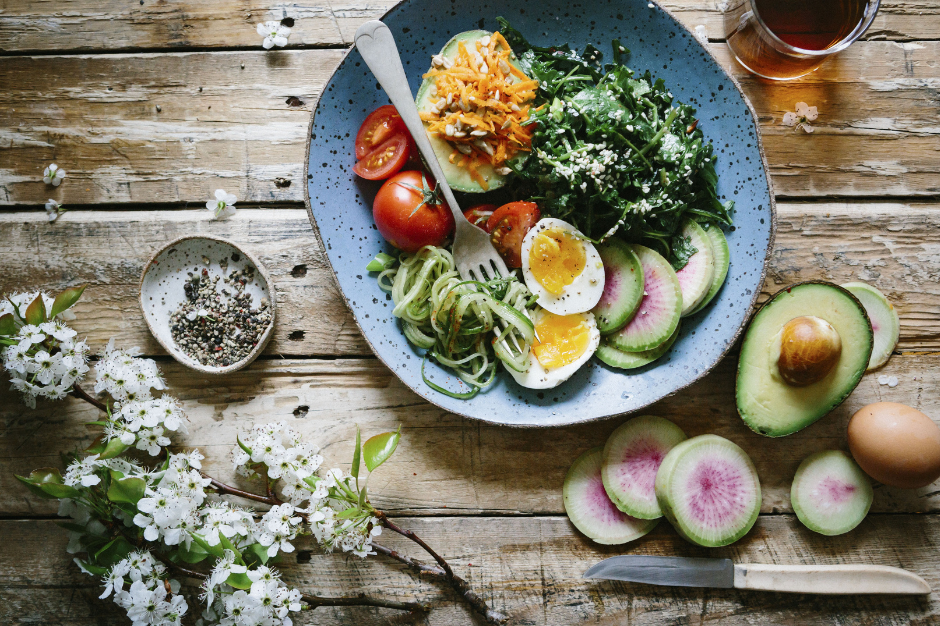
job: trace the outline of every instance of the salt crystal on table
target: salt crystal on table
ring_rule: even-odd
[[[894,376],[889,376],[887,382],[888,386],[892,388],[896,387],[899,383],[898,377]]]
[[[882,385],[885,385],[889,383],[889,377],[886,375],[880,375],[877,379],[878,383]]]

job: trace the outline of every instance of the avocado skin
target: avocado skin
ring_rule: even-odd
[[[791,285],[780,290],[761,306],[753,316],[745,333],[737,367],[735,391],[737,410],[743,421],[756,433],[770,437],[780,437],[792,434],[814,423],[837,407],[852,393],[864,374],[873,348],[874,336],[871,323],[861,302],[846,289],[827,281],[806,281]],[[841,376],[842,372],[837,370],[832,376],[841,380],[827,382],[829,377],[813,385],[801,388],[790,387],[781,380],[775,380],[768,375],[764,383],[779,387],[775,393],[784,394],[787,390],[812,389],[816,385],[825,385],[835,389],[819,404],[800,412],[794,411],[784,423],[776,426],[764,423],[760,416],[751,411],[744,393],[751,381],[743,367],[746,354],[752,347],[751,342],[763,343],[768,350],[770,341],[780,328],[776,327],[764,329],[760,327],[762,315],[773,310],[778,298],[786,294],[800,293],[808,286],[821,286],[831,289],[854,304],[855,321],[859,323],[864,345],[847,345],[847,337],[843,336],[843,357],[864,364],[853,369],[848,376]],[[789,303],[793,313],[786,321],[802,315],[815,315],[824,319],[826,317],[815,312],[814,304],[810,301],[799,307],[797,302]]]

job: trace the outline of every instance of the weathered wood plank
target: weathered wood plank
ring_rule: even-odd
[[[226,237],[243,244],[259,257],[272,274],[277,289],[278,321],[267,355],[371,355],[342,299],[302,209],[264,210],[242,208],[232,220],[214,222],[207,211],[79,211],[66,213],[54,224],[47,223],[44,212],[0,213],[0,237],[6,244],[0,248],[0,293],[37,287],[53,290],[87,282],[90,286],[77,308],[78,318],[73,325],[96,347],[104,345],[113,335],[121,345],[140,345],[147,354],[165,354],[147,330],[139,311],[137,286],[143,266],[157,248],[182,234],[203,233]],[[897,306],[902,322],[901,350],[940,349],[940,255],[931,240],[940,225],[940,212],[935,205],[806,203],[778,205],[779,219],[778,235],[762,299],[786,284],[813,278],[841,282],[864,280],[883,290]]]
[[[747,563],[863,563],[903,567],[923,577],[935,590],[940,584],[936,554],[940,523],[937,516],[871,516],[850,534],[828,539],[807,531],[791,516],[762,516],[750,534],[733,546],[709,550],[691,547],[663,523],[648,536],[627,547],[599,547],[577,534],[564,517],[404,519],[398,522],[414,530],[440,552],[492,605],[510,615],[511,624],[539,625],[700,624],[717,622],[734,626],[760,624],[836,625],[840,626],[934,624],[940,619],[940,603],[935,592],[926,597],[857,596],[833,597],[708,589],[665,588],[639,584],[585,581],[579,575],[600,559],[619,553],[721,557]],[[7,544],[0,556],[0,619],[6,624],[56,623],[64,626],[127,625],[126,616],[109,600],[99,600],[99,581],[80,573],[65,550],[65,533],[50,521],[2,521],[0,527]],[[301,550],[279,566],[288,584],[323,595],[343,595],[361,591],[371,596],[431,602],[435,608],[425,619],[403,616],[391,611],[361,608],[319,609],[294,622],[324,626],[355,623],[361,626],[422,623],[434,626],[480,624],[451,593],[416,577],[379,555],[364,560]],[[414,544],[387,533],[381,536],[382,544],[415,555]],[[195,598],[189,612],[197,614]]]
[[[309,4],[287,3],[270,4],[259,0],[229,0],[206,3],[190,0],[132,3],[115,0],[42,0],[26,3],[15,0],[0,1],[0,52],[131,50],[158,48],[258,47],[261,39],[254,30],[257,23],[289,17],[296,21],[289,42],[294,46],[349,45],[358,26],[368,19],[376,19],[396,3],[392,0],[321,0]],[[924,0],[895,0],[882,3],[879,14],[865,38],[900,40],[940,38],[939,11],[935,3]],[[723,39],[725,32],[719,2],[700,0],[667,0],[661,4],[688,26],[705,25],[710,38]]]
[[[302,171],[309,111],[344,50],[290,50],[268,53],[253,51],[200,53],[6,58],[0,71],[0,204],[43,204],[50,196],[66,204],[157,202],[201,204],[220,185],[246,202],[301,201],[305,176]],[[801,82],[775,84],[761,82],[733,67],[760,114],[768,157],[777,192],[785,196],[936,195],[940,190],[940,155],[935,148],[940,127],[936,102],[936,58],[940,57],[940,42],[905,43],[865,42],[850,48],[842,57]],[[779,125],[783,115],[801,99],[818,106],[821,114],[813,136]],[[58,189],[42,184],[41,169],[55,160],[69,175]],[[724,65],[733,64],[725,47],[713,44]],[[308,102],[299,108],[286,103],[292,95]]]
[[[357,423],[367,436],[402,426],[405,436],[398,452],[370,483],[370,494],[379,507],[425,514],[493,512],[554,515],[563,512],[561,488],[565,472],[578,453],[602,443],[623,418],[549,430],[511,429],[459,418],[430,405],[406,388],[377,360],[274,360],[256,361],[250,368],[219,379],[198,375],[172,362],[162,364],[171,394],[183,400],[190,422],[188,435],[177,440],[204,451],[206,471],[222,480],[242,484],[232,473],[229,456],[238,431],[255,423],[284,420],[323,449],[325,468],[349,466]],[[812,426],[784,439],[768,439],[751,432],[736,414],[734,406],[734,356],[727,359],[708,377],[676,396],[660,402],[644,412],[668,417],[692,436],[707,433],[721,434],[742,446],[754,460],[763,485],[763,512],[790,511],[789,486],[800,460],[817,450],[845,448],[846,423],[854,411],[874,401],[898,401],[917,407],[940,422],[940,396],[934,392],[933,380],[939,357],[935,354],[896,355],[879,373],[868,374],[844,405]],[[36,411],[27,410],[4,384],[0,393],[0,467],[0,515],[54,513],[54,504],[35,498],[13,479],[12,473],[27,474],[35,468],[58,464],[58,453],[87,447],[98,433],[82,424],[97,419],[97,411],[74,398],[61,403],[44,403]],[[940,511],[940,482],[918,491],[878,487],[873,511],[911,512]],[[881,373],[898,377],[900,384],[895,388],[879,385],[876,378]]]

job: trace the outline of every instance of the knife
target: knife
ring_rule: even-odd
[[[583,578],[616,580],[670,586],[763,590],[781,592],[837,595],[842,594],[930,594],[930,586],[920,577],[908,571],[894,567],[870,565],[787,565],[735,564],[729,559],[623,555],[605,559],[587,570]]]

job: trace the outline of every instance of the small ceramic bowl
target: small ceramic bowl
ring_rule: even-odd
[[[209,236],[187,236],[175,240],[156,252],[146,265],[141,278],[139,292],[140,306],[149,329],[158,342],[180,363],[200,372],[211,374],[222,374],[236,371],[250,364],[264,348],[272,336],[275,320],[275,302],[273,284],[267,271],[254,257],[227,240]],[[258,306],[263,298],[268,299],[271,320],[255,346],[245,358],[228,366],[204,365],[181,350],[173,339],[170,326],[170,316],[185,302],[184,284],[190,279],[189,272],[196,273],[208,268],[210,275],[225,275],[252,265],[256,269],[254,281],[246,286],[245,292],[251,296],[252,305]],[[217,291],[227,286],[221,279],[217,284]],[[219,263],[224,259],[227,264],[224,271]]]

